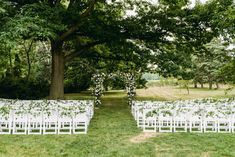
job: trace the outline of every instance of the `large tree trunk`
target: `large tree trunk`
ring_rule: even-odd
[[[189,86],[188,85],[186,86],[187,92],[188,96],[190,94],[189,91]]]
[[[31,64],[29,52],[26,52],[27,57],[28,67],[27,80],[31,79],[30,78],[31,70]]]
[[[51,77],[50,94],[50,99],[64,99],[64,64],[65,66],[64,54],[62,48],[63,43],[54,42],[53,41],[51,45],[52,61],[52,70]]]
[[[209,89],[212,89],[213,85],[213,82],[210,81],[209,84]]]
[[[201,88],[204,88],[204,86],[203,82],[200,82]]]
[[[11,53],[10,51],[7,47],[5,43],[5,52],[8,52],[9,62],[10,65],[8,66],[10,67],[9,72],[10,76],[13,76],[13,67]]]
[[[32,48],[33,44],[33,40],[32,40],[28,48],[27,49],[26,43],[22,44],[24,45],[24,50],[25,48],[26,55],[28,66],[27,80],[31,79],[30,78],[31,72],[31,65],[30,56],[30,52]]]
[[[216,89],[219,89],[219,82],[216,82]]]
[[[197,81],[194,81],[194,88],[197,88]]]

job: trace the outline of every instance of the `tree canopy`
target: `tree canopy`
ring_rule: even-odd
[[[5,0],[0,10],[0,18],[5,20],[0,30],[0,39],[6,46],[1,46],[1,50],[6,54],[13,46],[17,49],[23,45],[21,41],[44,42],[49,47],[52,59],[51,65],[50,96],[53,99],[60,99],[64,97],[64,78],[65,66],[75,60],[75,58],[87,58],[96,62],[103,61],[110,71],[125,68],[131,70],[135,69],[146,71],[150,65],[156,65],[159,73],[178,73],[179,65],[186,68],[189,64],[184,61],[191,56],[191,54],[203,49],[205,44],[210,42],[215,37],[223,36],[231,39],[234,35],[234,4],[232,0],[216,0],[210,1],[205,4],[197,3],[195,7],[189,7],[190,1],[186,0],[161,0],[157,3],[153,3],[146,1],[138,1],[122,0],[118,1],[92,0],[26,0],[22,1],[14,0]],[[134,10],[137,14],[132,16],[127,14],[127,10]],[[77,68],[81,65],[77,63]],[[34,48],[38,49],[37,44]]]

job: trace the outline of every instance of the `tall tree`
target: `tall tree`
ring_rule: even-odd
[[[227,0],[226,3],[221,0],[215,0],[203,6],[199,5],[194,8],[188,7],[190,1],[184,0],[162,0],[155,4],[143,1],[130,1],[126,0],[120,1],[88,0],[68,0],[64,1],[58,0],[49,0],[37,1],[27,0],[23,1],[13,0],[14,4],[19,13],[5,25],[5,32],[14,32],[12,39],[18,34],[24,39],[44,40],[49,39],[51,44],[52,66],[51,84],[50,93],[50,98],[55,99],[62,99],[64,96],[64,67],[65,63],[70,61],[79,56],[93,57],[98,56],[104,58],[115,58],[126,57],[122,59],[130,58],[134,60],[131,56],[136,56],[138,61],[142,60],[147,63],[159,63],[159,53],[164,54],[164,47],[168,45],[174,45],[177,50],[183,47],[197,47],[210,41],[214,36],[218,35],[218,29],[217,24],[213,22],[213,18],[218,14],[225,11],[232,4],[232,0]],[[109,48],[111,53],[107,54],[100,53],[94,48],[98,45],[103,45]],[[136,16],[126,16],[126,10],[136,8]],[[219,1],[219,7],[217,6]]]

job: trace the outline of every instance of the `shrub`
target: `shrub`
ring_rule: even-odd
[[[23,78],[8,78],[6,77],[0,81],[0,97],[4,98],[15,99],[26,99],[24,100],[33,99],[39,99],[44,98],[49,95],[49,83],[46,81],[41,81],[43,80],[37,81],[29,81]]]

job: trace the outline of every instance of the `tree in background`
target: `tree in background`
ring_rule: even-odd
[[[230,60],[227,62],[226,63],[222,68],[221,71],[221,75],[224,76],[224,80],[229,83],[234,84],[235,84],[235,49],[234,45],[235,43],[235,39],[233,39],[232,44],[233,42],[233,47],[227,48],[228,54],[230,56]]]
[[[216,88],[219,88],[219,83],[224,82],[224,77],[222,74],[222,69],[225,65],[230,59],[230,57],[227,50],[228,43],[219,39],[215,39],[213,40],[205,46],[206,48],[205,52],[199,53],[201,54],[194,58],[195,72],[195,82],[197,81],[201,83],[201,84],[206,83],[210,84],[209,85],[209,89],[212,89],[212,86],[214,82],[216,84]]]

